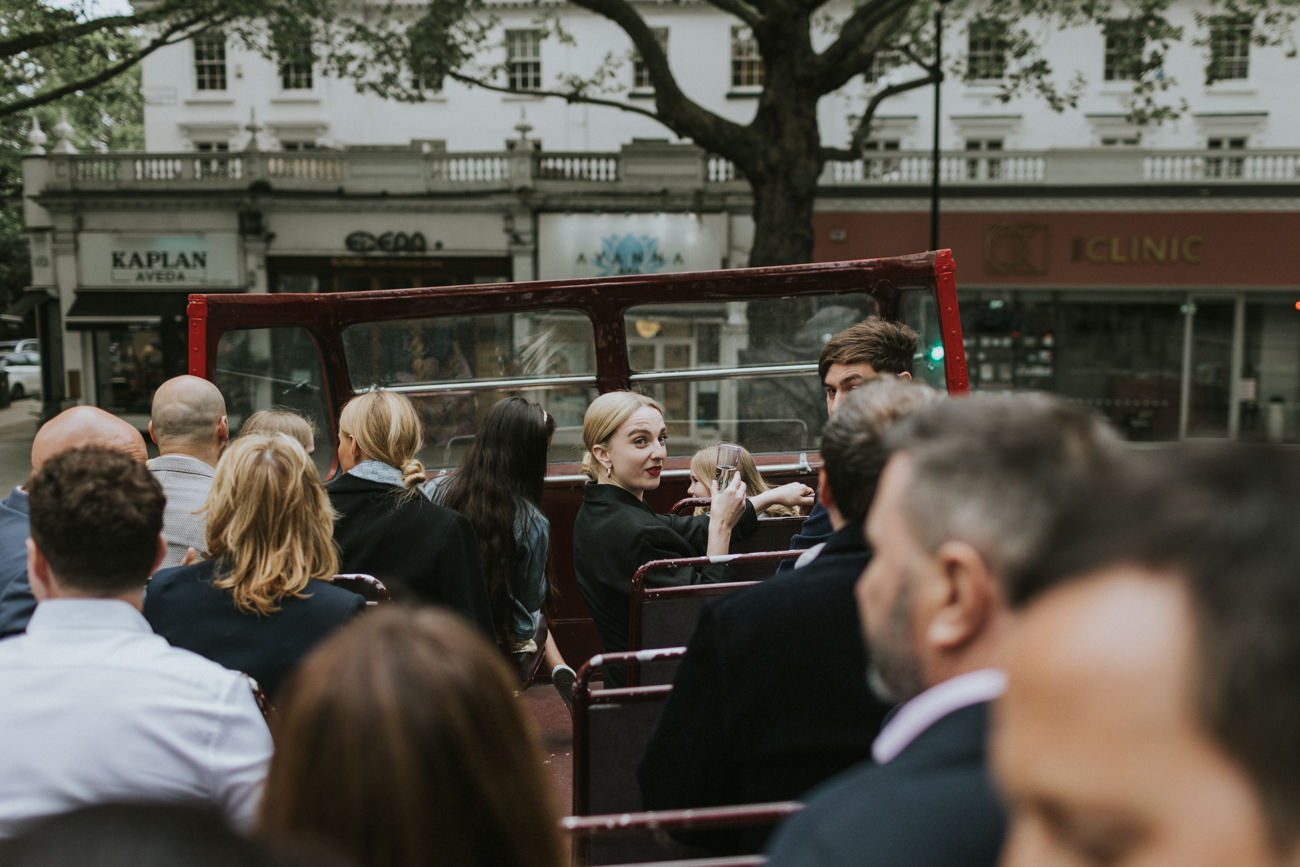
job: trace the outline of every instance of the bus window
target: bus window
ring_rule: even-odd
[[[876,302],[863,292],[747,300],[657,304],[633,307],[625,314],[632,386],[656,397],[666,408],[672,455],[688,455],[704,443],[721,439],[738,441],[755,453],[815,451],[826,416],[825,400],[817,373],[817,361],[824,343],[837,332],[877,311]]]
[[[935,300],[929,288],[917,288],[905,288],[900,291],[902,317],[905,324],[917,331],[919,336],[916,354],[914,358],[913,377],[939,390],[947,390],[944,357],[944,344]]]
[[[275,407],[289,409],[302,415],[313,424],[316,439],[313,459],[322,479],[328,475],[334,461],[335,445],[330,438],[332,428],[323,385],[325,380],[320,355],[315,343],[305,329],[298,327],[270,327],[227,331],[219,339],[213,380],[225,398],[231,435],[236,436],[246,417],[257,410]]]
[[[516,394],[539,403],[556,418],[557,430],[552,448],[553,460],[565,462],[578,460],[583,413],[597,394],[594,332],[589,318],[580,312],[550,309],[353,324],[342,332],[350,380],[355,391],[378,386],[401,392],[413,400],[422,418],[425,445],[420,457],[428,468],[455,467],[472,441],[479,424],[495,401]]]

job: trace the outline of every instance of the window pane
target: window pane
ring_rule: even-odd
[[[425,448],[420,458],[430,467],[455,466],[468,446],[483,417],[497,400],[516,394],[543,405],[558,423],[552,454],[555,461],[577,461],[585,408],[595,396],[595,340],[590,320],[582,313],[563,311],[522,312],[360,324],[345,329],[343,337],[351,384],[358,390],[373,386],[400,387],[415,403],[422,417]],[[547,380],[568,377],[586,377],[583,381],[547,384]],[[492,385],[499,380],[514,381],[510,384]],[[462,387],[445,389],[450,382]]]
[[[206,33],[195,37],[193,41],[196,89],[202,91],[223,91],[227,89],[226,68],[226,50],[224,33]]]
[[[996,80],[1004,77],[1006,70],[1006,42],[1004,25],[995,21],[976,21],[971,24],[968,33],[968,61],[967,78],[974,80]]]
[[[294,327],[277,327],[230,331],[223,334],[218,344],[214,381],[225,398],[232,437],[236,435],[247,416],[258,410],[278,407],[295,411],[311,421],[316,431],[316,447],[312,457],[323,480],[334,462],[334,445],[330,440],[331,422],[327,414],[321,358],[315,343],[305,329]]]
[[[629,310],[625,317],[634,387],[658,398],[667,411],[671,455],[689,455],[698,446],[717,439],[734,439],[755,452],[795,452],[816,449],[825,414],[825,400],[815,367],[823,345],[831,336],[876,311],[875,301],[861,292],[833,295],[726,302],[646,305]],[[771,365],[801,365],[790,372],[759,372],[758,368]],[[734,371],[731,375],[703,379],[690,374],[712,370]],[[647,379],[644,375],[665,373],[669,376]]]
[[[913,363],[913,378],[946,392],[947,382],[944,361],[944,346],[936,302],[928,288],[902,289],[902,301],[903,321],[918,333],[917,351]]]
[[[757,42],[749,28],[741,26],[732,26],[731,31],[731,53],[732,67],[731,86],[736,87],[762,87],[764,72]]]
[[[1106,81],[1131,80],[1136,78],[1141,65],[1144,46],[1140,36],[1139,22],[1128,20],[1106,21],[1105,28],[1105,47],[1103,77]]]
[[[516,90],[536,90],[542,87],[542,74],[540,48],[541,34],[538,30],[506,30],[507,62],[507,78],[509,87]]]
[[[651,82],[648,69],[642,59],[640,52],[634,48],[633,61],[633,89],[652,89],[653,86]],[[668,28],[660,27],[651,28],[656,41],[664,52],[668,52]]]
[[[1233,16],[1218,16],[1211,19],[1210,47],[1211,55],[1209,78],[1211,82],[1221,80],[1239,80],[1248,78],[1249,68],[1249,56],[1252,26],[1250,19]]]

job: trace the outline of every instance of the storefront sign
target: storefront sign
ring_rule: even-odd
[[[1072,262],[1086,261],[1096,264],[1177,263],[1199,264],[1202,260],[1204,238],[1198,234],[1181,237],[1174,235],[1135,235],[1130,237],[1100,236],[1088,238],[1075,237],[1072,241]]]
[[[141,288],[158,287],[227,287],[239,285],[238,244],[234,233],[181,236],[149,236],[108,233],[82,233],[77,240],[81,287]]]
[[[543,215],[539,216],[539,279],[633,274],[647,274],[723,268],[725,226],[723,215],[669,214],[604,214]]]
[[[425,236],[420,232],[407,233],[403,232],[384,232],[378,235],[363,231],[355,231],[346,236],[345,245],[348,250],[354,252],[370,252],[378,250],[384,252],[423,252],[428,248]]]

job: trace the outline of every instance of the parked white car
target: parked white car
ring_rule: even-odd
[[[0,359],[0,365],[8,374],[10,393],[13,400],[39,395],[41,391],[41,373],[40,356],[36,350],[14,352]]]

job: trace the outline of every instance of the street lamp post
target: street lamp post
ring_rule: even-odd
[[[931,180],[930,231],[930,250],[939,249],[939,205],[940,169],[941,85],[944,77],[942,63],[943,8],[948,0],[937,0],[935,10],[935,35],[934,40],[935,56],[935,78],[933,96],[933,128]]]

